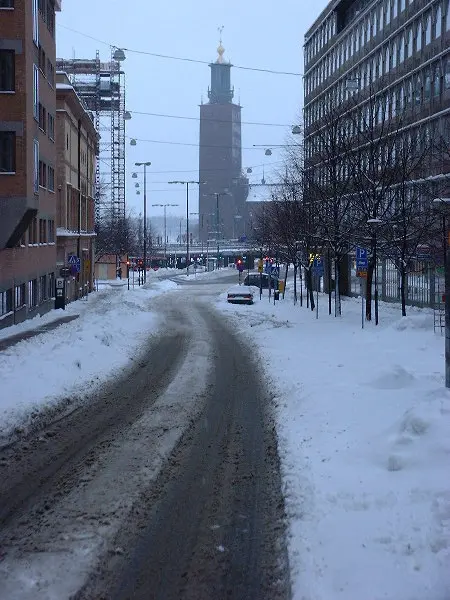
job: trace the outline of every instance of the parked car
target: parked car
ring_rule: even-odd
[[[253,304],[254,297],[253,290],[249,287],[245,285],[236,285],[229,289],[227,293],[227,302],[231,303],[242,304]]]
[[[266,273],[250,273],[245,276],[244,281],[244,285],[252,286],[260,288],[261,286],[261,279],[262,281],[262,289],[269,289],[269,275]],[[271,275],[270,280],[270,286],[274,291],[279,289],[279,279]]]

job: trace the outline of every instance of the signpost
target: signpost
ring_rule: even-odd
[[[318,310],[319,312],[318,306],[319,292],[320,282],[320,278],[324,276],[324,265],[322,257],[316,255],[313,260],[312,271],[315,276],[317,281],[316,296],[316,319],[318,319]]]
[[[75,255],[69,255],[68,258],[68,263],[71,268],[73,273],[80,273],[81,269],[81,259]]]
[[[360,280],[360,287],[362,303],[361,321],[362,325],[362,329],[364,329],[364,280],[367,280],[368,262],[368,253],[366,249],[357,246],[356,251],[356,275]]]

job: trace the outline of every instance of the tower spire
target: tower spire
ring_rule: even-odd
[[[224,26],[218,27],[219,37],[219,45],[217,49],[218,57],[215,62],[214,62],[209,65],[211,69],[211,86],[208,92],[210,103],[219,104],[223,104],[232,103],[234,92],[233,88],[231,86],[231,63],[223,59],[223,56],[225,49],[222,44],[222,34]]]
[[[223,24],[222,26],[218,27],[219,37],[219,45],[217,49],[218,55],[217,61],[215,61],[219,64],[223,64],[224,61],[223,56],[225,49],[222,44],[222,33],[224,28]]]

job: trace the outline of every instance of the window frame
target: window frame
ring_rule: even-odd
[[[0,93],[15,93],[15,51],[11,49],[0,49]],[[11,64],[9,65],[10,71],[9,77],[10,81],[5,81],[5,87],[3,87],[2,81],[3,77],[5,80],[8,79],[7,75],[3,75],[3,64],[2,55],[6,57],[7,56],[12,57]],[[7,86],[9,82],[10,87]],[[8,68],[8,65],[5,67]]]
[[[8,175],[15,174],[17,165],[16,164],[17,155],[16,154],[16,131],[0,131],[0,174],[4,175]],[[3,153],[7,154],[7,144],[11,145],[9,149],[10,151],[9,164],[12,168],[3,169],[2,165],[4,159],[6,166],[9,160],[3,158]],[[5,144],[5,148],[3,148],[3,144]]]

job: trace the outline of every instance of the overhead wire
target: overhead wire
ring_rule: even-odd
[[[130,48],[108,42],[75,29],[58,23],[58,26],[62,28],[103,44],[112,48],[120,48],[127,52],[140,55],[145,55],[163,59],[200,64],[209,65],[210,61],[203,60],[164,54]],[[233,64],[233,68],[242,70],[266,73],[270,74],[301,77],[303,76],[301,73],[254,67],[250,67],[246,66]]]
[[[224,123],[229,123],[229,120],[221,119],[214,119],[202,117],[202,119],[199,117],[194,117],[177,115],[173,115],[140,111],[135,111],[130,109],[129,112],[132,114],[158,117],[165,118],[169,118],[187,120],[191,120],[207,122]],[[241,121],[241,125],[252,125],[261,126],[282,127],[284,128],[292,126],[288,124],[273,123],[259,122],[245,121]]]

